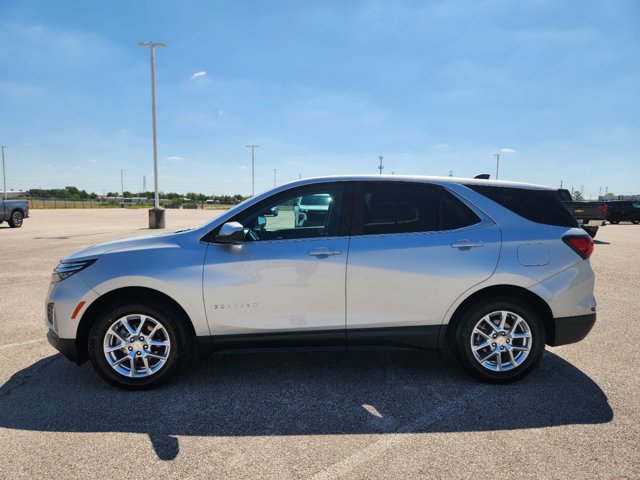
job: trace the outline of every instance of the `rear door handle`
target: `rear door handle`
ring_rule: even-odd
[[[472,242],[468,240],[460,240],[460,241],[452,243],[451,246],[452,248],[461,249],[465,249],[478,248],[484,246],[483,242],[480,241],[476,242]]]
[[[316,249],[311,251],[310,251],[308,255],[310,256],[314,256],[318,257],[340,255],[342,251],[338,250],[330,249],[324,247],[320,247]]]

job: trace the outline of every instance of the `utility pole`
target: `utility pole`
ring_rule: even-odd
[[[500,179],[499,178],[499,160],[500,156],[499,154],[495,154],[493,155],[497,158],[496,171],[496,180]]]
[[[123,178],[123,174],[124,170],[122,168],[121,170],[121,184],[122,200],[121,207],[124,207],[124,195]]]
[[[143,190],[142,190],[145,195],[146,193],[146,175],[143,175]]]
[[[564,188],[563,187],[563,180],[561,180],[560,183],[560,189]]]
[[[277,183],[276,181],[277,169],[273,169],[274,177],[274,187],[276,187]]]
[[[380,175],[382,175],[382,171],[384,167],[382,162],[384,157],[383,156],[379,156],[380,163],[378,168],[380,173]]]
[[[252,154],[252,196],[256,195],[255,194],[255,156],[254,151],[255,153],[255,148],[259,148],[259,145],[255,145],[251,144],[252,145],[246,145],[246,148],[251,148]]]
[[[158,180],[157,149],[156,114],[155,85],[155,47],[166,47],[164,43],[151,41],[147,43],[139,41],[138,45],[142,47],[150,47],[151,79],[152,107],[152,120],[153,142],[154,174],[154,183],[155,187],[153,212],[149,212],[149,228],[164,228],[165,224],[164,217],[164,210],[160,209],[159,199]]]
[[[5,150],[6,146],[2,145],[1,147],[2,153],[3,174],[3,187],[4,199],[6,202],[7,198],[6,177],[5,160]]]

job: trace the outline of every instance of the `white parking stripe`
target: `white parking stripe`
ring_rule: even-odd
[[[42,339],[38,339],[21,342],[17,343],[2,345],[0,345],[0,350],[8,349],[9,348],[28,345],[45,341],[47,339],[43,338],[40,338]]]
[[[477,394],[478,390],[487,386],[482,384],[468,390],[462,395],[433,409],[429,412],[399,429],[395,434],[384,434],[380,440],[319,472],[310,479],[315,480],[327,480],[345,476],[361,465],[381,456],[384,452],[397,446],[412,437],[412,435],[424,430],[434,423],[444,418],[448,414],[457,409]]]

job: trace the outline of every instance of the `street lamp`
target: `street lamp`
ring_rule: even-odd
[[[496,157],[496,180],[498,180],[498,172],[500,169],[500,154],[498,153],[494,153],[493,156]]]
[[[155,85],[155,47],[166,47],[164,43],[150,41],[147,43],[138,41],[138,45],[142,47],[150,47],[151,79],[152,109],[153,152],[154,162],[154,182],[155,186],[154,203],[154,208],[149,210],[149,229],[165,228],[165,211],[160,208],[159,202],[158,179],[157,152],[156,116]]]
[[[2,145],[1,148],[2,152],[2,156],[3,176],[3,188],[4,200],[7,201],[7,194],[6,181],[5,160],[5,150],[6,146]]]
[[[251,144],[253,145],[246,145],[246,148],[251,148],[252,152],[252,196],[255,196],[255,158],[254,154],[255,152],[255,148],[259,148],[259,145],[255,145]]]

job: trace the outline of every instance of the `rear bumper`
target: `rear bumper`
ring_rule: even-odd
[[[53,330],[49,330],[47,334],[47,338],[50,344],[67,358],[72,361],[78,363],[78,357],[75,339],[64,339],[59,337]]]
[[[569,317],[553,318],[554,331],[547,343],[551,346],[556,346],[569,344],[577,342],[585,338],[592,328],[596,320],[596,313],[591,314]]]

